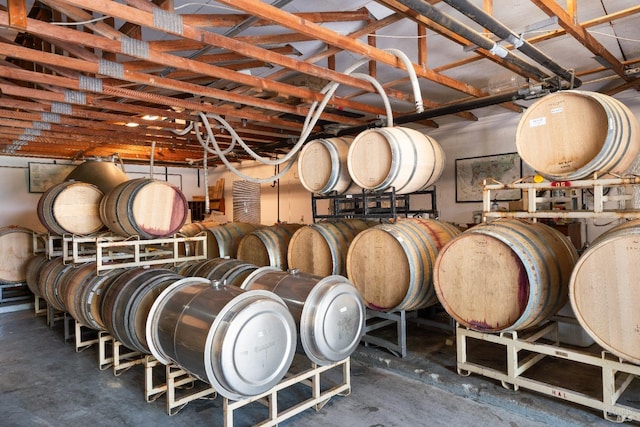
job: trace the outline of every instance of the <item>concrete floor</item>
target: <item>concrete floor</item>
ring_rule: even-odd
[[[476,376],[462,377],[455,374],[455,346],[446,344],[452,339],[446,332],[436,329],[410,326],[408,333],[409,355],[403,359],[394,356],[386,350],[361,345],[352,357],[352,392],[350,396],[336,396],[320,411],[308,410],[281,424],[288,426],[512,426],[584,426],[611,425],[596,411],[522,390],[515,392],[504,389],[497,382]],[[165,401],[163,397],[152,403],[146,403],[143,392],[144,370],[139,365],[117,377],[110,370],[99,371],[96,345],[76,354],[73,344],[64,342],[63,325],[60,321],[52,328],[47,327],[44,317],[35,317],[32,309],[0,314],[0,426],[127,426],[222,425],[222,399],[194,401],[172,418],[165,413]],[[235,426],[254,425],[263,420],[267,412],[261,405],[255,404],[235,412]],[[287,397],[288,390],[281,394],[285,406],[287,399],[295,399],[295,390]]]

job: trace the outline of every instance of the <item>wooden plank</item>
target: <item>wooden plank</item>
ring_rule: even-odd
[[[198,27],[232,27],[238,24],[253,16],[249,14],[237,14],[232,13],[228,14],[182,14],[181,16],[185,23]],[[355,11],[319,12],[295,13],[295,16],[317,23],[347,22],[356,21],[365,21],[369,19],[369,14],[367,10],[360,9]],[[252,25],[256,27],[272,25],[270,20],[259,19]]]
[[[321,101],[324,96],[320,93],[307,89],[244,74],[213,65],[149,50],[147,60],[181,69],[189,70],[213,77],[220,78],[255,87],[305,99]],[[82,33],[72,30],[57,27],[34,20],[28,20],[29,31],[35,34],[45,34],[52,38],[64,40],[73,40],[89,46],[122,54],[122,44],[116,40]],[[339,104],[343,108],[349,108],[373,114],[380,114],[384,113],[383,109],[345,100]],[[273,56],[281,57],[293,62],[304,64],[306,69],[311,65],[298,60],[263,49],[258,48],[269,56],[265,61],[277,63]],[[343,80],[338,76],[345,76],[342,74],[323,69],[331,74],[327,79],[338,81]],[[211,97],[228,100],[226,96],[232,96],[226,91],[219,91]],[[371,88],[370,84],[350,76],[346,76],[350,81],[355,80],[359,81],[358,85]],[[143,84],[157,85],[158,77],[147,78]],[[253,97],[247,97],[243,103],[253,105],[257,99]],[[339,122],[350,119],[341,117],[329,119]],[[304,110],[299,110],[296,114],[305,115]],[[80,17],[85,13],[80,11],[75,17]],[[0,23],[5,16],[0,11]],[[152,19],[150,14],[146,14],[148,19]],[[341,102],[337,96],[335,103]],[[208,86],[207,90],[215,90]],[[191,93],[192,88],[186,93]],[[322,67],[312,66],[316,68]],[[205,89],[201,86],[201,90]]]
[[[26,25],[27,15],[28,13],[26,9],[26,0],[8,0],[7,5],[9,16],[9,27],[21,30],[26,30]]]
[[[317,39],[339,48],[353,52],[397,68],[404,69],[404,64],[394,55],[382,50],[361,44],[357,41],[314,23],[293,17],[289,13],[259,1],[251,0],[220,0],[220,2],[267,19],[270,19],[291,30],[313,36]],[[446,76],[438,74],[414,64],[414,69],[418,75],[453,89],[476,96],[484,96],[484,91]]]
[[[632,78],[626,75],[624,65],[596,39],[581,26],[575,23],[571,16],[554,0],[530,0],[538,7],[550,16],[557,16],[560,27],[561,26],[580,43],[596,55],[600,57],[610,64],[612,70],[616,72],[619,76],[625,80],[630,81]]]

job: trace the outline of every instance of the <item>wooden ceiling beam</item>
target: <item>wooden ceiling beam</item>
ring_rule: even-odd
[[[153,51],[149,48],[148,52],[140,53],[140,56],[149,56],[144,59],[161,64],[202,74],[260,88],[264,90],[272,90],[278,93],[310,100],[321,101],[324,96],[311,90],[268,80],[193,60]],[[49,24],[29,19],[28,24],[28,31],[37,35],[43,34],[55,39],[72,40],[82,44],[116,53],[124,54],[121,42],[111,39],[67,29],[54,27]],[[379,114],[384,113],[382,109],[363,104],[347,101],[343,102],[337,97],[335,97],[336,107],[353,109],[373,114]],[[234,96],[223,91],[217,91],[216,95],[207,95],[222,99]],[[354,80],[358,80],[361,86],[370,86],[370,84],[362,80],[339,73],[331,72]],[[154,81],[159,81],[157,77],[150,77],[144,84],[154,85]],[[244,103],[250,105],[256,101],[252,97],[247,97]],[[6,13],[0,11],[0,26],[6,17]],[[201,91],[216,91],[212,88],[200,88]],[[292,59],[292,61],[310,66],[301,61]],[[262,49],[266,53],[276,55],[275,53]],[[289,59],[287,55],[277,55]],[[295,114],[306,114],[299,111]],[[85,13],[77,10],[78,14]],[[164,79],[166,84],[168,79]],[[229,102],[239,102],[231,100]]]
[[[192,85],[165,78],[134,72],[128,72],[124,66],[123,79],[140,84],[177,90],[183,92],[216,98],[253,106],[304,116],[308,112],[308,108],[291,107],[278,103],[261,100],[254,97],[244,96],[205,86]],[[0,52],[5,55],[22,58],[27,58],[34,62],[45,63],[96,74],[99,72],[99,64],[92,62],[71,58],[12,45],[0,42]],[[324,119],[340,122],[350,122],[356,125],[359,121],[335,115],[324,113]],[[199,103],[191,102],[190,109],[197,111]],[[372,113],[379,113],[382,109],[376,108],[366,108]],[[354,106],[361,103],[346,101],[342,105]],[[165,105],[173,105],[170,100],[163,99]],[[33,20],[29,20],[30,27],[37,27]],[[141,99],[137,95],[132,97],[128,95],[124,98]],[[4,15],[0,11],[0,25]]]
[[[234,40],[266,48],[265,46],[283,45],[297,42],[314,41],[313,37],[296,33],[286,33],[282,34],[272,34],[249,36],[236,36]],[[150,49],[160,52],[176,52],[198,50],[206,45],[200,41],[188,39],[174,39],[170,40],[153,40],[148,42]]]
[[[393,14],[380,20],[375,20],[369,23],[362,28],[347,35],[349,37],[355,39],[365,36],[370,33],[377,31],[403,19],[402,15],[398,14]],[[328,46],[326,50],[306,58],[304,62],[315,63],[323,59],[331,58],[343,50],[333,46]],[[295,72],[289,69],[283,68],[266,76],[267,79],[277,80],[285,77],[285,76],[294,74]],[[402,101],[410,101],[411,99],[409,95],[403,92],[391,89],[387,93],[389,96]],[[235,91],[242,93],[250,91],[250,88],[240,88]],[[352,97],[346,96],[347,100]],[[357,93],[368,93],[363,91]]]
[[[562,27],[574,38],[593,53],[608,63],[613,71],[626,81],[630,81],[634,79],[626,74],[624,65],[596,39],[580,25],[576,23],[570,14],[566,11],[554,0],[530,0],[537,6],[548,15],[552,17],[557,16],[559,25]]]
[[[266,50],[260,47],[207,31],[183,23],[181,29],[172,30],[156,28],[152,12],[154,5],[144,0],[135,3],[140,9],[105,0],[93,0],[90,5],[91,9],[98,12],[136,23],[145,27],[158,30],[170,34],[187,38],[240,53],[256,59],[294,69],[307,74],[374,92],[375,88],[368,82],[342,73],[333,71]],[[259,78],[238,73],[228,72],[218,77],[239,83],[257,87],[265,86],[273,86],[272,90],[266,87],[265,89],[286,93],[290,88],[285,85],[274,82],[265,82]],[[54,2],[86,8],[87,6],[85,0],[58,0]],[[318,100],[314,93],[306,96],[312,100]]]
[[[221,28],[232,27],[241,23],[253,16],[249,14],[181,14],[183,21],[188,24],[198,27],[212,27]],[[350,22],[357,21],[366,21],[369,17],[369,12],[364,8],[354,11],[319,12],[295,13],[294,15],[300,18],[316,23]],[[263,19],[259,19],[252,25],[257,27],[274,25],[271,21]]]
[[[202,55],[198,57],[199,61],[206,63],[213,63],[217,64],[226,63],[240,63],[252,61],[256,61],[252,59],[234,52],[227,52],[225,53]],[[123,62],[127,67],[128,70],[135,71],[144,71],[149,72],[160,71],[166,68],[166,66],[142,60],[133,60],[131,61]],[[278,53],[288,55],[299,55],[299,52],[289,45],[269,49]]]
[[[9,23],[10,27],[17,29],[22,30],[26,29],[26,22],[28,13],[26,9],[26,0],[7,0],[7,8],[9,15]]]
[[[281,119],[276,116],[267,115],[263,113],[246,109],[239,111],[233,108],[212,107],[208,105],[176,99],[172,99],[172,106],[185,109],[186,113],[176,113],[168,109],[160,109],[147,106],[137,106],[114,102],[95,100],[89,105],[83,105],[68,103],[63,95],[35,89],[21,88],[14,85],[0,83],[0,93],[10,96],[38,100],[43,103],[27,103],[33,105],[47,105],[49,109],[44,111],[51,111],[50,102],[56,102],[66,104],[71,107],[71,114],[75,117],[80,116],[90,118],[85,111],[91,108],[97,108],[102,110],[123,111],[132,114],[133,116],[121,116],[112,114],[109,116],[123,117],[129,121],[146,125],[141,117],[147,114],[190,120],[191,111],[201,111],[208,113],[220,114],[228,118],[234,117],[239,120],[244,118],[287,130],[299,133],[302,124],[293,121]],[[10,101],[3,97],[3,106],[12,105]],[[95,111],[91,114],[108,114]]]
[[[257,0],[218,0],[219,2],[266,19],[270,19],[284,27],[300,33],[309,35],[331,45],[363,56],[391,66],[395,68],[405,69],[403,62],[394,55],[386,51],[369,46],[317,24],[294,17],[289,13]],[[473,86],[443,75],[435,73],[429,69],[424,69],[417,64],[412,64],[417,75],[437,83],[464,93],[479,97],[486,95],[484,91]]]
[[[150,146],[119,143],[101,144],[82,144],[70,141],[59,143],[50,139],[39,138],[38,140],[29,142],[16,151],[15,155],[21,156],[42,157],[57,159],[62,159],[100,157],[107,157],[117,154],[124,161],[138,161],[148,163],[150,159]],[[181,148],[162,149],[157,148],[154,161],[158,164],[165,162],[172,162],[186,166],[185,159],[202,155],[202,148],[197,149]],[[13,144],[13,138],[0,136],[0,150]]]

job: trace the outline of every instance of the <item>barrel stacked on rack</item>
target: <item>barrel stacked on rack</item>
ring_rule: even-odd
[[[256,265],[232,258],[211,258],[186,264],[149,268],[116,268],[98,273],[95,261],[77,265],[63,262],[63,257],[47,258],[43,255],[33,256],[28,265],[29,276],[34,283],[34,292],[45,299],[52,309],[67,312],[82,325],[100,331],[105,331],[126,348],[145,354],[150,354],[163,363],[177,365],[194,376],[212,385],[221,395],[233,399],[246,398],[266,391],[279,382],[288,370],[297,346],[315,363],[321,365],[342,361],[352,353],[359,342],[364,328],[364,305],[358,292],[347,279],[341,276],[324,277],[286,272],[270,267],[261,269]],[[214,237],[220,250],[233,250],[244,238],[261,229],[296,230],[300,225],[266,227],[238,224],[209,226],[209,235]],[[276,251],[281,259],[289,244],[288,239],[281,245],[267,245],[266,251]]]
[[[103,162],[86,162],[75,168],[65,181],[50,188],[39,199],[37,209],[38,217],[45,228],[53,235],[89,235],[94,234],[106,228],[118,235],[127,237],[134,236],[144,239],[150,239],[169,236],[179,231],[186,221],[188,213],[186,198],[179,189],[167,182],[144,178],[138,179],[129,179],[121,170],[111,163]]]

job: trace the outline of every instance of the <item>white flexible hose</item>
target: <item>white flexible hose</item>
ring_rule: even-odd
[[[199,112],[198,119],[183,131],[171,130],[178,135],[185,135],[193,127],[198,141],[205,150],[205,164],[207,153],[211,153],[217,155],[225,165],[235,174],[248,181],[259,183],[270,182],[281,178],[292,166],[300,149],[310,135],[326,106],[335,93],[340,84],[331,81],[319,92],[324,95],[322,102],[315,101],[311,104],[303,125],[299,139],[286,155],[277,159],[270,159],[259,155],[251,149],[224,118],[216,114]],[[285,167],[279,173],[263,178],[256,178],[245,174],[232,165],[225,156],[235,148],[236,141],[254,160],[266,165],[280,165],[287,162]],[[393,117],[390,103],[382,85],[374,77],[361,73],[355,73],[356,69],[370,60],[362,59],[357,61],[345,70],[344,74],[350,75],[369,82],[378,92],[382,98],[387,118],[386,126],[393,127]],[[424,110],[422,97],[417,78],[413,65],[405,53],[396,49],[384,49],[397,56],[404,64],[411,80],[416,108],[416,113]],[[211,128],[209,118],[219,122],[229,133],[232,139],[231,143],[225,150],[221,150]],[[199,124],[200,120],[206,131],[206,139],[200,134]]]
[[[416,108],[416,113],[422,113],[424,110],[422,95],[416,73],[412,63],[406,54],[402,51],[398,49],[390,48],[384,50],[393,54],[399,58],[404,64],[407,70],[412,86],[414,96],[414,100]]]

